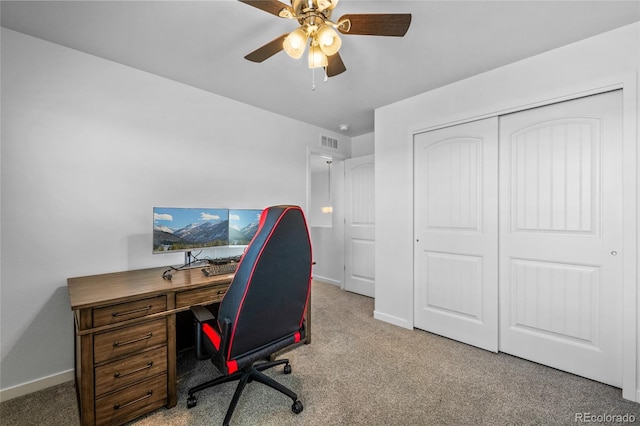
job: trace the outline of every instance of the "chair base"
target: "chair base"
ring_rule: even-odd
[[[261,372],[278,365],[285,365],[284,370],[285,374],[291,374],[291,369],[288,358],[280,360],[272,361],[258,364],[247,367],[228,376],[219,377],[189,389],[187,403],[187,408],[192,408],[196,406],[197,402],[196,392],[221,384],[233,381],[238,380],[239,382],[223,422],[223,426],[228,426],[231,418],[246,384],[254,380],[279,391],[293,400],[292,410],[296,415],[303,411],[303,405],[298,399],[297,394],[288,388]]]

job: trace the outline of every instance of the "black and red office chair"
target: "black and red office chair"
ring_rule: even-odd
[[[223,425],[228,425],[245,385],[252,381],[260,382],[281,392],[293,400],[292,411],[297,414],[302,411],[303,405],[294,392],[261,372],[274,366],[284,364],[284,371],[286,375],[292,371],[288,359],[267,361],[272,354],[305,338],[304,315],[310,290],[312,261],[310,239],[303,212],[298,206],[273,206],[263,211],[257,233],[247,248],[237,268],[235,276],[219,306],[217,319],[213,319],[204,307],[192,309],[202,331],[198,339],[213,363],[223,375],[188,390],[187,408],[196,406],[196,393],[206,388],[231,381],[240,380],[225,417]]]

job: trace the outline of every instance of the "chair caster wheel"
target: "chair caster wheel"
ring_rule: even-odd
[[[301,401],[300,400],[296,400],[293,404],[292,407],[292,411],[296,414],[298,414],[302,412],[303,410],[303,405]]]
[[[284,374],[291,374],[292,370],[291,366],[288,364],[286,364],[284,368]]]
[[[197,404],[197,399],[195,395],[192,395],[188,397],[187,402],[187,408],[190,409],[196,406]]]

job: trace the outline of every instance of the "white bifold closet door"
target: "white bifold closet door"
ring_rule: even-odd
[[[504,352],[618,387],[622,386],[622,256],[618,254],[622,247],[622,92],[614,91],[415,135],[414,143],[414,222],[415,251],[414,323],[416,327],[489,350]]]
[[[415,234],[414,261],[414,325],[419,328],[492,351],[498,351],[498,152],[497,117],[414,135],[414,230]]]
[[[622,258],[618,253],[622,247],[622,94],[617,91],[529,110],[501,117],[500,122],[500,329],[500,351],[521,357],[618,387],[622,384]]]

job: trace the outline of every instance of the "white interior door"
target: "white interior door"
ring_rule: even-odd
[[[622,383],[622,319],[622,260],[620,255],[622,231],[622,186],[621,129],[622,95],[617,91],[502,116],[500,120],[501,193],[500,198],[500,350],[527,359],[619,387]]]
[[[371,297],[375,297],[375,222],[374,211],[375,207],[374,200],[374,155],[345,160],[345,290]]]
[[[498,187],[498,122],[496,117],[415,135],[414,143],[414,185],[415,281],[414,293],[415,308],[414,325],[419,328],[492,351],[498,350]]]

